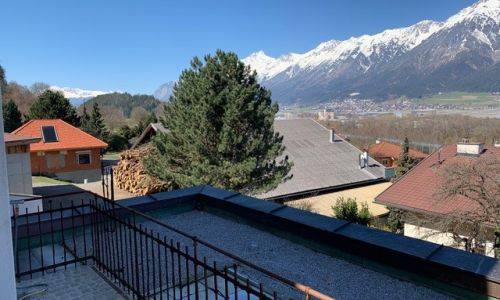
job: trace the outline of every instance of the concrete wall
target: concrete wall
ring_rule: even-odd
[[[359,206],[363,203],[367,204],[369,209],[373,216],[380,216],[388,213],[388,209],[382,205],[374,203],[375,197],[389,187],[393,183],[387,182],[384,182],[376,184],[334,192],[292,201],[287,202],[286,204],[293,207],[300,207],[306,204],[311,205],[314,212],[331,217],[333,214],[332,206],[335,205],[336,201],[339,197],[350,198],[355,198]]]
[[[14,263],[12,236],[10,216],[9,212],[10,208],[8,190],[7,162],[5,145],[3,132],[4,132],[2,107],[0,104],[0,246],[0,281],[1,299],[17,299],[16,289]],[[2,102],[0,89],[0,103]]]
[[[11,153],[6,155],[7,163],[7,170],[9,185],[9,193],[24,194],[33,194],[31,169],[30,154],[29,152],[20,152],[16,153]]]
[[[17,204],[17,215],[22,215],[28,213],[34,213],[38,211],[43,211],[43,204],[42,199],[36,199],[38,200],[33,200],[25,201],[21,204]],[[9,197],[11,201],[18,201],[31,198],[34,196],[32,195],[23,195],[9,194]],[[10,208],[10,215],[12,216],[14,212],[14,210]]]
[[[454,240],[450,233],[445,233],[435,230],[428,228],[405,223],[404,226],[404,235],[410,237],[416,238],[439,244],[456,248],[464,250],[464,245],[457,245]],[[492,242],[487,242],[485,246],[485,255],[492,257],[494,257],[493,244]]]
[[[84,183],[86,179],[89,182],[101,181],[101,171],[100,167],[99,169],[77,170],[69,172],[63,172],[52,174],[54,175],[58,178],[62,180],[70,181],[76,183]]]

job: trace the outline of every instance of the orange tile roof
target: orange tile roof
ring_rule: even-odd
[[[457,147],[455,143],[454,145],[447,145],[442,147],[440,153],[435,152],[422,161],[409,172],[382,193],[376,197],[376,203],[417,211],[421,211],[442,214],[451,213],[457,211],[467,212],[475,209],[477,203],[464,196],[444,200],[439,198],[436,194],[440,185],[440,179],[438,175],[439,169],[446,165],[470,159],[474,159],[474,157],[456,156]],[[500,148],[493,147],[485,150],[481,155],[495,155],[500,156]]]
[[[370,146],[368,151],[371,156],[386,157],[396,158],[400,156],[401,150],[401,146],[396,144],[391,143],[386,141],[381,141],[377,143]],[[409,151],[409,155],[414,158],[423,159],[429,155],[417,150],[411,149]]]
[[[18,136],[27,136],[41,138],[39,142],[32,144],[30,148],[30,152],[41,151],[64,150],[81,149],[104,148],[108,147],[106,143],[71,125],[60,119],[46,119],[42,120],[30,120],[12,133]],[[54,126],[58,138],[57,142],[44,143],[41,130],[42,126]]]

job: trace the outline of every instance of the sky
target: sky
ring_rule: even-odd
[[[406,27],[425,19],[443,21],[463,8],[473,4],[474,0],[289,0],[217,1],[105,0],[75,0],[45,1],[0,0],[0,63],[6,70],[7,80],[29,85],[35,82],[45,82],[51,85],[97,90],[152,94],[162,83],[176,79],[182,70],[188,67],[192,57],[212,53],[217,49],[236,52],[241,59],[260,50],[273,57],[291,52],[302,53],[316,47],[319,43],[333,39],[342,40],[365,34],[374,34],[390,28]]]

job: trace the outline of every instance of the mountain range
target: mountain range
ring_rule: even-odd
[[[254,53],[242,60],[257,72],[259,79],[263,85],[272,91],[273,99],[284,105],[304,105],[334,100],[355,95],[359,98],[368,98],[382,100],[404,96],[416,98],[440,92],[458,91],[473,92],[500,92],[500,0],[481,0],[457,13],[443,22],[425,20],[406,28],[390,29],[374,35],[365,35],[342,41],[332,40],[324,42],[312,50],[302,54],[292,53],[275,58],[268,56],[262,51]]]
[[[106,94],[113,93],[113,91],[105,91],[87,90],[78,88],[64,87],[54,86],[50,86],[50,90],[62,92],[65,97],[69,99],[72,104],[77,107],[84,103],[87,100],[97,96]]]

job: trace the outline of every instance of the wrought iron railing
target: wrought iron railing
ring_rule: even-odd
[[[54,272],[81,264],[91,263],[134,298],[175,299],[185,298],[202,299],[237,299],[242,297],[248,299],[275,299],[280,297],[332,299],[306,286],[282,277],[207,242],[171,226],[146,214],[93,194],[92,200],[82,200],[77,205],[73,202],[67,207],[60,205],[56,208],[49,206],[43,211],[13,217],[16,276],[20,278],[38,273]],[[241,270],[243,267],[266,277],[271,284],[265,286],[254,281]],[[166,231],[172,232],[168,236],[181,236],[190,243],[182,243],[167,238]],[[233,263],[217,264],[215,258],[218,254],[228,259]],[[143,224],[157,224],[161,230],[153,230]],[[207,255],[208,251],[200,251],[200,246],[210,250],[212,255]],[[273,289],[279,285],[280,295]]]

